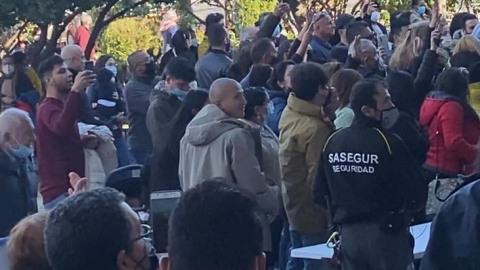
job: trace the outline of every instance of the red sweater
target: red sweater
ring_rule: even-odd
[[[85,52],[89,40],[91,35],[89,30],[85,27],[84,26],[80,26],[77,31],[75,39],[77,44],[81,47],[83,52]],[[91,52],[90,56],[90,60],[93,60],[95,55],[95,47],[94,47]]]
[[[38,107],[36,127],[37,136],[36,145],[40,182],[40,192],[43,198],[43,202],[47,203],[61,195],[67,192],[70,187],[68,173],[75,172],[82,177],[85,175],[85,159],[82,144],[77,125],[78,116],[84,103],[83,99],[85,95],[71,91],[65,103],[58,99],[52,98],[45,98]]]
[[[420,113],[420,121],[421,125],[427,128],[430,143],[430,147],[427,156],[426,166],[431,167],[453,175],[461,173],[470,173],[464,169],[468,165],[472,164],[475,160],[477,156],[477,145],[480,135],[480,123],[477,117],[473,113],[466,110],[456,101],[443,99],[427,98],[422,106]]]

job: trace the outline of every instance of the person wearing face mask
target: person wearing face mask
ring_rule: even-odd
[[[420,21],[426,20],[427,11],[426,4],[424,0],[412,0],[411,3],[411,7],[410,22],[413,23]]]
[[[150,97],[153,87],[152,83],[155,77],[155,65],[146,51],[137,51],[128,56],[128,61],[129,69],[133,76],[133,78],[129,81],[124,90],[130,128],[128,132],[128,141],[130,149],[130,153],[135,162],[139,164],[144,164],[152,150],[152,140],[148,131],[146,121],[147,113],[150,103]]]
[[[6,237],[17,222],[28,215],[36,212],[36,202],[31,201],[31,184],[28,172],[28,162],[32,158],[33,152],[32,145],[35,139],[33,124],[26,112],[15,108],[10,108],[0,114],[0,184],[2,188],[0,190],[0,237]]]
[[[410,216],[424,207],[427,197],[427,184],[423,177],[421,167],[413,161],[409,151],[401,139],[387,130],[395,124],[401,114],[392,102],[389,94],[382,81],[365,79],[356,83],[352,89],[351,106],[355,114],[355,120],[350,127],[338,130],[329,137],[323,149],[320,159],[320,165],[315,187],[315,198],[318,205],[328,206],[334,227],[341,228],[341,268],[346,270],[357,269],[385,270],[405,270],[413,261],[413,247],[409,230],[411,220]]]
[[[387,30],[385,26],[380,23],[381,13],[380,14],[381,8],[379,2],[373,1],[368,4],[364,6],[363,11],[364,14],[363,19],[369,26],[375,35],[375,39],[373,41],[379,49],[381,48],[389,55]]]
[[[141,223],[139,217],[125,201],[124,195],[112,188],[104,188],[77,194],[68,198],[61,204],[50,212],[45,227],[45,250],[48,259],[53,269],[59,269],[80,270],[84,269],[99,270],[109,269],[114,270],[159,270],[159,261],[151,242],[152,230],[149,226]],[[72,230],[72,224],[75,224],[75,230]]]
[[[245,114],[244,118],[247,123],[260,130],[260,134],[262,147],[262,167],[267,183],[273,186],[281,186],[281,178],[279,158],[279,141],[277,135],[266,125],[268,112],[269,100],[268,96],[263,87],[252,87],[245,90],[245,98],[247,102],[245,109]],[[264,237],[264,251],[267,252],[267,267],[273,267],[278,258],[278,246],[280,238],[282,224],[278,218],[278,221],[270,224],[266,216],[262,221]]]
[[[290,74],[292,91],[288,98],[287,105],[280,119],[280,150],[279,154],[282,174],[282,192],[284,205],[290,226],[290,232],[292,248],[298,248],[323,243],[327,240],[327,219],[325,208],[314,203],[313,192],[313,186],[318,165],[318,160],[322,148],[328,137],[334,129],[334,125],[324,114],[324,109],[329,105],[332,91],[328,84],[329,78],[321,66],[316,63],[308,62],[294,66]],[[290,258],[286,269],[297,270],[323,269],[324,262],[316,260],[306,260]]]
[[[147,112],[146,124],[152,139],[153,148],[155,152],[166,138],[169,131],[167,127],[180,107],[187,94],[191,88],[191,84],[195,79],[195,73],[194,66],[187,59],[180,57],[178,57],[171,60],[165,68],[164,76],[164,80],[160,81],[155,87],[150,97],[150,105]]]

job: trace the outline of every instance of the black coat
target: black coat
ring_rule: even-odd
[[[4,237],[8,236],[11,229],[22,219],[27,216],[32,209],[29,209],[29,205],[31,205],[30,200],[29,182],[26,167],[12,156],[8,154],[4,151],[0,149],[0,237]]]

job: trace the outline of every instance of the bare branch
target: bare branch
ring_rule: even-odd
[[[142,0],[140,1],[135,3],[130,7],[125,8],[108,19],[104,21],[104,25],[108,25],[110,23],[123,16],[129,11],[135,8],[147,3],[150,0]]]

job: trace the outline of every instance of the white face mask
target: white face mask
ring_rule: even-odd
[[[380,17],[380,13],[377,11],[373,11],[371,14],[371,18],[370,18],[372,22],[377,23],[379,21]]]
[[[2,71],[4,75],[8,76],[12,75],[15,71],[15,67],[13,65],[9,64],[5,65],[2,66]]]

